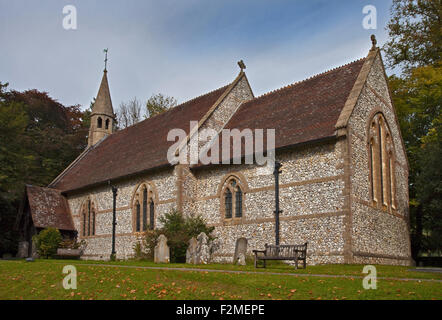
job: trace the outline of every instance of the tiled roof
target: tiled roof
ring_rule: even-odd
[[[62,230],[75,230],[66,198],[62,196],[60,191],[55,189],[39,187],[27,185],[26,190],[27,197],[29,204],[33,222],[35,227],[42,228],[53,227]]]
[[[168,165],[167,156],[167,151],[174,142],[168,142],[167,137],[169,130],[175,128],[180,128],[189,133],[190,121],[199,121],[211,108],[229,87],[228,85],[177,106],[166,112],[114,133],[95,145],[83,155],[81,159],[62,174],[49,186],[65,191],[74,190],[91,185],[141,172],[146,170]]]
[[[270,129],[275,129],[275,145],[276,149],[324,139],[336,136],[336,123],[365,61],[364,58],[296,83],[268,93],[243,103],[226,125],[225,129]],[[219,140],[220,160],[222,162],[222,136]],[[244,141],[243,139],[241,156],[244,156]],[[232,144],[230,143],[230,158],[232,158]],[[264,148],[266,145],[266,133],[264,133]],[[192,167],[203,167],[202,163]]]
[[[362,59],[349,64],[315,76],[306,80],[296,83],[256,98],[243,104],[231,119],[226,126],[227,129],[262,128],[274,128],[276,132],[276,148],[293,145],[334,135],[336,123],[361,69],[366,59]]]

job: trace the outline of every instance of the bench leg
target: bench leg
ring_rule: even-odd
[[[295,256],[295,268],[297,271],[298,267],[298,255],[296,251]]]
[[[254,267],[257,268],[257,258],[255,254]]]

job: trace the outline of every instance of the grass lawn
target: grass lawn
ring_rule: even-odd
[[[236,266],[225,264],[217,264],[202,266],[193,266],[195,271],[161,270],[144,269],[140,267],[165,267],[182,268],[190,265],[176,264],[161,265],[139,261],[105,262],[57,260],[39,260],[29,263],[21,261],[0,261],[0,299],[131,299],[217,299],[335,299],[433,299],[442,300],[442,282],[437,282],[378,279],[377,290],[365,290],[362,286],[362,278],[343,278],[309,277],[301,274],[347,275],[353,277],[362,276],[362,265],[334,265],[312,266],[304,270],[296,270],[292,267],[279,263],[270,263],[266,269],[255,269],[251,266]],[[411,272],[409,267],[377,266],[378,277],[429,279],[442,279],[441,274]],[[65,290],[62,286],[62,280],[66,275],[62,273],[63,267],[69,264],[77,266],[77,290]],[[298,273],[298,276],[263,274],[238,274],[223,272],[210,272],[197,270],[202,268],[209,269],[287,273]],[[111,264],[115,266],[98,266],[99,263]]]

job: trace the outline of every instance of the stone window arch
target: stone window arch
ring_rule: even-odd
[[[381,112],[377,112],[371,119],[369,126],[368,139],[369,170],[370,188],[370,198],[374,206],[391,209],[396,209],[396,194],[395,161],[395,151],[392,136],[387,122],[384,116]]]
[[[109,129],[109,125],[110,121],[109,119],[106,119],[105,124],[105,129],[108,130]]]
[[[98,117],[97,122],[97,126],[98,128],[102,128],[102,118],[100,117]]]
[[[220,205],[222,218],[225,220],[229,220],[242,219],[244,216],[244,198],[247,187],[243,181],[237,176],[231,175],[224,180],[220,194]]]
[[[155,208],[157,196],[156,189],[152,183],[141,183],[137,188],[133,197],[132,204],[133,202],[133,231],[137,233],[144,232],[148,230],[148,229],[153,230],[155,226]]]
[[[83,203],[83,204],[81,208],[81,236],[84,237],[94,236],[96,233],[96,207],[94,202],[89,198]]]

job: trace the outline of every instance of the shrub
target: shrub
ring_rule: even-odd
[[[59,245],[59,248],[72,249],[78,249],[82,247],[86,244],[85,240],[80,240],[82,241],[78,242],[77,239],[65,239],[67,240],[62,240]]]
[[[213,238],[211,235],[215,227],[208,227],[203,218],[199,216],[195,217],[190,216],[186,217],[176,209],[163,216],[159,219],[163,226],[163,227],[157,230],[151,230],[147,232],[143,242],[143,253],[147,259],[153,259],[155,245],[160,234],[164,234],[168,240],[168,245],[170,248],[170,261],[173,263],[185,262],[187,249],[189,240],[193,237],[197,237],[202,232],[206,233],[211,241]],[[135,249],[135,256],[137,256],[137,252]]]
[[[41,231],[39,234],[33,236],[33,240],[36,246],[37,251],[41,257],[45,257],[47,258],[51,257],[57,253],[57,249],[62,241],[62,237],[60,233],[57,229],[51,227]]]

